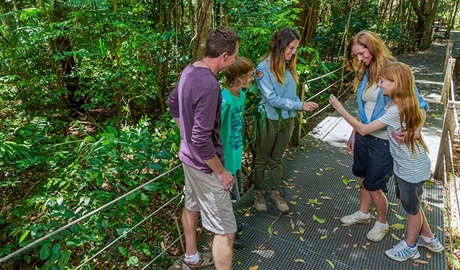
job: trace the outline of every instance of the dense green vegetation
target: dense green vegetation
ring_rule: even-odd
[[[0,190],[1,194],[0,231],[0,254],[1,258],[114,199],[179,164],[176,155],[179,143],[179,133],[168,113],[165,102],[181,70],[186,64],[202,55],[202,44],[209,29],[222,24],[233,28],[241,37],[240,53],[256,62],[265,52],[272,34],[281,27],[289,26],[297,28],[303,37],[299,63],[302,82],[342,66],[345,44],[351,35],[362,29],[376,30],[396,52],[416,50],[423,45],[420,19],[414,6],[429,6],[430,1],[360,1],[354,4],[348,1],[260,1],[256,0],[176,1],[101,0],[41,1],[24,1],[6,0],[0,7],[0,145]],[[181,191],[183,179],[176,171],[121,200],[109,208],[38,244],[29,250],[0,265],[4,269],[61,269],[76,267]],[[172,217],[180,215],[180,197],[126,237],[83,268],[122,268],[148,263],[176,238],[178,233]],[[459,1],[436,1],[435,14],[453,26]],[[248,123],[252,123],[251,118],[258,100],[256,87],[248,90]],[[251,125],[248,126],[246,167],[250,167],[252,148]],[[310,89],[319,89],[335,78],[311,84]],[[154,264],[160,266],[169,264],[164,254]],[[169,251],[171,255],[180,254],[177,248]],[[326,94],[318,97],[317,101],[326,100]]]

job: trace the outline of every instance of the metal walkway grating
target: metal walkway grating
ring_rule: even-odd
[[[279,213],[267,194],[267,212],[258,212],[252,208],[253,189],[248,190],[240,201],[234,205],[237,220],[246,225],[241,235],[246,243],[246,248],[234,252],[233,269],[246,269],[257,265],[259,269],[332,269],[330,263],[334,264],[334,269],[376,269],[380,270],[411,269],[445,269],[445,254],[432,254],[431,258],[427,258],[427,249],[420,247],[421,259],[428,261],[427,265],[412,266],[413,261],[399,262],[392,261],[384,255],[384,251],[398,243],[391,234],[403,239],[405,230],[390,230],[389,234],[380,243],[372,243],[366,240],[366,234],[373,227],[374,219],[369,223],[348,227],[341,226],[339,217],[357,211],[359,203],[356,182],[343,183],[342,179],[356,179],[351,173],[352,156],[347,151],[316,139],[311,136],[307,136],[300,147],[291,148],[285,156],[283,180],[288,184],[284,189],[286,201],[290,204],[291,214],[286,215]],[[444,239],[443,229],[443,210],[442,187],[438,185],[426,186],[423,199],[432,211],[425,210],[429,223],[439,239]],[[395,206],[389,205],[388,224],[406,223],[397,219],[395,213],[405,217],[404,211],[400,205]],[[394,193],[393,180],[390,179],[388,199],[391,204],[397,203]],[[199,239],[199,247],[210,247],[211,235],[205,235]],[[315,221],[312,216],[326,220],[322,224]]]

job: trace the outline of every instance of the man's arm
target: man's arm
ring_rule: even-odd
[[[178,128],[180,129],[180,119],[178,116],[177,118],[173,118]]]

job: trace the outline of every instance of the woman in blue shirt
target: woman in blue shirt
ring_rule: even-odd
[[[254,208],[259,211],[266,211],[265,192],[263,185],[265,174],[265,167],[269,162],[271,197],[280,211],[285,212],[290,211],[279,189],[281,181],[282,157],[291,137],[296,111],[311,111],[319,106],[313,102],[302,102],[296,93],[299,78],[296,68],[296,51],[299,44],[299,35],[293,30],[289,28],[283,28],[274,35],[270,43],[269,48],[261,63],[257,64],[255,78],[262,96],[258,109],[260,116],[257,120],[256,145],[256,158],[254,164],[255,183],[254,194]]]

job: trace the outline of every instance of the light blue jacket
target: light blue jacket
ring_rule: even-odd
[[[262,96],[258,109],[260,113],[266,113],[266,118],[273,120],[280,120],[280,118],[285,119],[295,117],[295,110],[302,110],[302,103],[296,93],[297,85],[291,73],[287,68],[285,72],[284,85],[280,84],[276,79],[275,75],[270,70],[270,58],[268,57],[256,66],[255,79]]]
[[[372,114],[371,119],[367,119],[366,113],[365,112],[364,103],[362,99],[363,94],[366,87],[368,83],[368,71],[366,71],[361,82],[360,83],[357,90],[358,112],[359,118],[363,124],[367,124],[377,119],[385,113],[385,106],[390,103],[391,99],[387,96],[384,96],[382,92],[379,86],[379,92],[377,96],[376,104]],[[418,98],[419,102],[419,106],[426,111],[428,111],[429,107],[427,102],[421,97],[419,92],[416,86],[414,84],[414,89],[415,93]]]

